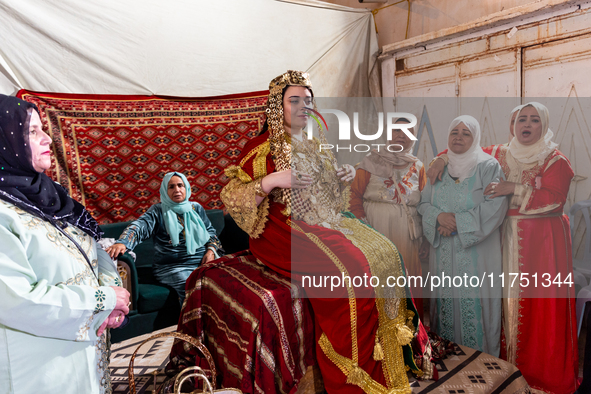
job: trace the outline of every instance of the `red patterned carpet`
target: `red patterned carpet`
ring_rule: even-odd
[[[218,194],[228,181],[223,170],[234,162],[248,140],[256,135],[263,123],[267,92],[256,92],[247,94],[199,99],[140,96],[86,95],[43,93],[21,90],[17,96],[39,106],[43,123],[53,140],[54,161],[48,175],[68,189],[72,197],[82,202],[101,224],[133,220],[159,201],[159,188],[163,175],[169,171],[184,172],[192,186],[192,200],[198,202],[207,209],[223,208]]]

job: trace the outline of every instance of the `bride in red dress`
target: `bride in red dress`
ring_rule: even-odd
[[[358,220],[342,214],[348,207],[349,185],[356,173],[351,165],[338,166],[331,151],[319,151],[319,144],[326,139],[321,131],[319,138],[308,139],[305,131],[310,107],[315,106],[307,72],[289,71],[271,81],[266,122],[261,134],[247,143],[237,165],[229,168],[225,172],[231,180],[220,195],[228,211],[240,227],[249,234],[251,253],[265,265],[301,284],[310,299],[315,316],[316,354],[327,393],[411,393],[406,371],[407,366],[420,377],[429,378],[436,372],[430,360],[430,346],[406,287],[357,286],[350,283],[331,289],[331,282],[320,288],[301,283],[304,276],[324,277],[378,277],[384,285],[388,276],[405,276],[404,267],[396,247],[386,238]],[[410,343],[414,338],[423,350],[415,363]]]
[[[482,149],[498,160],[506,176],[506,181],[492,182],[484,192],[492,197],[510,196],[509,210],[502,226],[503,240],[503,270],[505,274],[503,309],[503,322],[504,338],[500,356],[518,367],[531,387],[549,393],[573,393],[577,387],[578,365],[578,349],[574,287],[563,282],[573,281],[571,236],[568,218],[563,212],[571,180],[574,174],[569,161],[557,148],[556,144],[551,141],[553,134],[549,127],[549,113],[545,106],[534,101],[517,108],[514,126],[514,137],[509,144],[495,145]],[[444,166],[445,157],[438,156],[444,160],[435,160],[427,175],[433,180]],[[514,274],[518,275],[516,283],[511,287]]]

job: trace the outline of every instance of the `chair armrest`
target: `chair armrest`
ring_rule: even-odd
[[[131,292],[130,290],[131,296],[132,305],[136,310],[138,307],[137,303],[138,301],[138,275],[134,260],[129,253],[125,252],[125,253],[118,256],[116,260],[120,260],[124,262],[129,266],[130,270],[130,274]]]

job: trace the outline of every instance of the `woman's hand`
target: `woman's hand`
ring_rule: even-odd
[[[121,287],[115,286],[111,286],[115,292],[116,296],[116,303],[115,307],[107,319],[102,324],[97,331],[97,336],[100,337],[106,328],[116,328],[120,326],[124,321],[125,317],[129,312],[129,307],[131,303],[129,300],[130,295],[128,291]]]
[[[452,233],[457,230],[453,230],[447,227],[443,226],[439,226],[437,229],[440,235],[447,237],[452,236]]]
[[[349,164],[344,164],[342,167],[337,170],[337,177],[339,177],[341,181],[345,182],[349,182],[353,180],[355,177],[356,171],[354,167]]]
[[[116,302],[115,309],[121,310],[126,316],[129,312],[130,298],[130,294],[127,290],[122,287],[114,286],[110,287],[115,291],[116,297]]]
[[[484,191],[484,195],[488,195],[492,198],[494,198],[514,194],[517,183],[505,181],[506,180],[501,180],[498,182],[492,182],[486,187]]]
[[[447,213],[443,212],[445,213],[440,213],[437,218],[437,222],[439,223],[439,227],[443,227],[447,229],[450,232],[457,231],[457,227],[455,218],[455,214],[451,213]]]
[[[127,249],[125,245],[121,243],[115,243],[106,249],[106,251],[113,260],[121,254],[125,253],[126,249]]]
[[[103,323],[99,328],[97,332],[97,336],[100,337],[106,328],[117,328],[123,323],[125,319],[125,315],[122,311],[118,309],[114,309],[109,316]]]
[[[426,173],[426,174],[429,179],[431,183],[431,186],[435,184],[437,180],[441,180],[442,175],[445,168],[445,162],[442,158],[437,158],[429,168]]]
[[[291,169],[272,173],[264,177],[261,185],[264,191],[268,194],[273,188],[291,189],[289,188],[304,189],[311,185],[312,181],[312,177],[308,174]]]
[[[202,259],[201,263],[204,264],[215,259],[215,253],[210,249],[208,249],[204,255]]]

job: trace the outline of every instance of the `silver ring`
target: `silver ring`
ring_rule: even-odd
[[[115,320],[118,324],[119,323],[121,316],[120,315],[116,317]]]
[[[129,301],[127,306],[130,307],[131,305],[131,301]]]
[[[298,173],[296,176],[296,178],[299,180],[297,181],[301,181],[302,177],[301,173]]]

